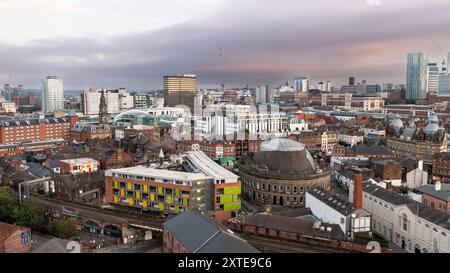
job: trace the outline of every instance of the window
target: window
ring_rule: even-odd
[[[404,231],[408,231],[408,223],[409,225],[408,221],[409,222],[406,214],[403,214],[402,219],[402,228]]]

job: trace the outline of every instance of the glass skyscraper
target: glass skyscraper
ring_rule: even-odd
[[[406,99],[427,99],[427,94],[426,92],[427,88],[427,74],[428,60],[426,54],[422,53],[409,53],[407,57],[406,95]]]

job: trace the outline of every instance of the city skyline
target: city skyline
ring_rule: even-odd
[[[149,4],[142,1],[133,1],[129,11],[119,12],[125,3],[117,0],[112,3],[110,11],[101,10],[102,1],[73,1],[31,0],[9,1],[0,1],[2,20],[8,20],[20,10],[31,17],[26,7],[34,7],[33,16],[35,24],[2,29],[0,37],[0,57],[6,65],[0,67],[0,81],[23,84],[28,88],[39,88],[40,79],[48,75],[57,75],[64,78],[66,90],[122,86],[132,89],[162,89],[162,76],[176,73],[192,73],[198,75],[199,87],[218,86],[223,82],[228,86],[245,86],[247,80],[253,86],[264,84],[282,83],[296,76],[309,75],[312,82],[331,80],[334,87],[345,84],[350,76],[355,76],[358,82],[365,79],[369,83],[381,83],[385,82],[406,83],[406,53],[411,52],[425,52],[438,65],[450,50],[450,39],[444,34],[450,23],[445,18],[445,11],[450,8],[450,4],[443,0],[427,1],[377,1],[353,0],[344,7],[341,2],[321,0],[314,4],[303,6],[292,0],[283,1],[283,5],[270,1],[263,6],[254,1],[246,1],[224,0],[205,6],[205,1],[170,1],[166,4]],[[130,16],[138,10],[151,10],[154,14],[146,19],[141,16]],[[218,49],[224,48],[231,70]],[[47,27],[56,24],[46,18],[61,19],[57,26]],[[179,9],[172,8],[182,6],[186,8],[183,17]],[[83,22],[86,18],[93,15],[96,20]],[[122,18],[116,23],[115,16]],[[75,21],[76,27],[71,26]]]

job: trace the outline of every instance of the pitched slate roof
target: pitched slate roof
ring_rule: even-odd
[[[363,191],[381,199],[391,204],[396,205],[406,205],[410,209],[412,213],[428,221],[444,228],[450,231],[450,216],[446,213],[441,211],[424,205],[398,193],[382,188],[374,184],[368,183],[363,183]]]
[[[434,185],[429,184],[418,187],[413,190],[420,193],[424,193],[431,196],[444,201],[450,201],[450,184],[442,184],[441,186],[441,190],[437,191],[435,189],[435,185]]]
[[[325,238],[332,239],[345,240],[345,235],[342,231],[339,225],[312,221],[276,215],[273,215],[269,213],[259,213],[257,214],[253,214],[245,217],[244,221],[245,225],[257,227],[264,227],[264,228],[282,231],[293,233]],[[316,229],[315,227],[324,227],[325,230]],[[242,216],[236,219],[242,222]],[[332,231],[327,231],[328,227]]]
[[[69,240],[65,240],[56,238],[52,239],[36,249],[30,252],[35,253],[69,253],[73,250],[68,250],[66,247],[69,242]]]
[[[258,253],[259,251],[215,221],[200,209],[196,208],[186,211],[164,223],[163,226],[191,253]]]
[[[309,195],[310,194],[328,206],[332,208],[343,215],[350,215],[355,209],[352,203],[345,199],[335,194],[330,192],[319,186],[314,186],[308,190]]]

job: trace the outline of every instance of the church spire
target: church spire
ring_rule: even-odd
[[[102,89],[101,94],[99,109],[99,120],[100,124],[107,124],[108,122],[109,117],[108,114],[106,100],[104,92]]]

